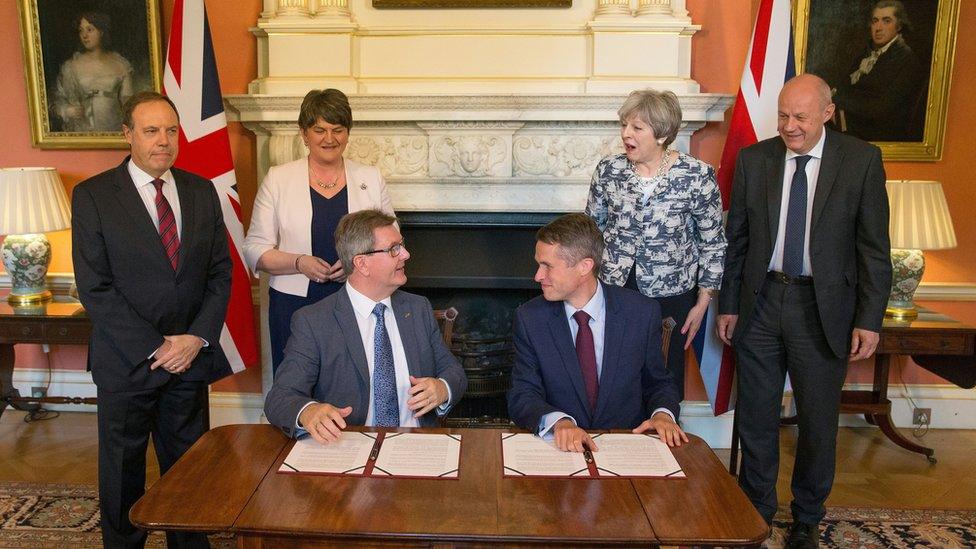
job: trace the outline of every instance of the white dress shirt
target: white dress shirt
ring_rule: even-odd
[[[807,195],[803,258],[803,276],[812,276],[812,269],[809,250],[810,246],[811,223],[813,206],[826,135],[824,130],[817,144],[806,154],[811,157],[805,167],[807,178]],[[777,236],[770,262],[768,267],[770,271],[783,271],[783,261],[787,215],[792,179],[796,169],[796,163],[795,158],[801,155],[787,149],[785,160],[780,211],[778,223]]]
[[[589,301],[580,310],[584,311],[590,316],[589,325],[592,332],[597,369],[598,381],[601,377],[602,373],[606,319],[606,302],[602,286],[598,281],[596,291]],[[577,424],[576,420],[571,416],[562,412],[552,412],[542,416],[538,430],[539,436],[550,440],[553,436],[551,430],[555,423],[561,419],[568,418]],[[564,309],[574,345],[580,328],[574,317],[577,310],[570,303],[563,301]],[[659,411],[664,411],[674,419],[672,412],[665,408],[654,409],[653,415]]]
[[[155,203],[156,189],[152,182],[156,179],[142,170],[131,160],[126,165],[131,178],[158,232],[159,228],[159,222],[157,210]],[[163,195],[169,203],[174,215],[178,236],[182,240],[183,236],[182,227],[181,208],[174,178],[171,171],[167,170],[160,178],[164,181],[162,188]]]
[[[406,357],[392,305],[391,298],[387,297],[380,302],[385,303],[384,319],[392,348],[399,410],[400,427],[419,427],[419,422],[407,405],[407,401],[410,397],[408,391],[410,387],[409,372]],[[375,343],[374,338],[377,319],[373,312],[377,303],[356,290],[350,283],[344,285],[352,304],[366,356],[369,373],[371,381],[373,376],[375,363]],[[374,386],[370,382],[369,405],[365,426],[375,426],[374,407]]]

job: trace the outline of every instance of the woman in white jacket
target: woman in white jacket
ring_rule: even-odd
[[[270,274],[268,326],[270,331],[273,370],[281,363],[290,331],[291,316],[299,308],[316,302],[340,289],[345,278],[335,247],[334,232],[340,218],[347,213],[371,208],[394,214],[383,178],[377,168],[363,165],[343,158],[353,120],[347,97],[339,89],[309,91],[301,106],[298,124],[309,153],[307,157],[271,168],[258,190],[244,247],[245,260],[254,272],[262,271]]]

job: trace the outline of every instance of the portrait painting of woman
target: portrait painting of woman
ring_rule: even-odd
[[[126,148],[121,129],[123,103],[136,92],[161,89],[162,73],[162,52],[159,28],[159,0],[19,0],[30,108],[32,141],[38,148]]]
[[[79,51],[61,65],[56,84],[52,112],[60,121],[64,131],[118,131],[121,124],[121,106],[133,93],[132,66],[127,59],[111,49],[111,19],[106,13],[84,12],[78,18],[78,36],[80,43]]]

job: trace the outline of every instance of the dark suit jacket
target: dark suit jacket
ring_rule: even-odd
[[[220,203],[212,182],[179,169],[172,169],[180,201],[182,229],[178,272],[174,272],[149,214],[127,171],[128,156],[120,166],[97,175],[79,184],[72,193],[72,251],[76,282],[80,298],[93,326],[87,364],[99,389],[110,391],[125,391],[149,389],[165,384],[172,375],[161,368],[150,371],[148,357],[162,344],[164,335],[193,334],[210,342],[181,376],[184,380],[209,381],[214,370],[228,367],[219,342],[228,302],[232,267]]]
[[[927,87],[917,57],[908,45],[899,40],[893,43],[878,59],[871,72],[862,76],[856,84],[850,85],[849,75],[856,70],[869,51],[858,57],[845,75],[846,80],[837,87],[838,91],[834,99],[838,109],[844,111],[848,131],[852,136],[871,141],[921,141],[924,113],[917,112],[926,108],[920,95]]]
[[[827,133],[814,198],[809,245],[814,287],[821,323],[831,350],[839,357],[848,355],[852,327],[880,332],[891,283],[890,246],[888,232],[888,202],[880,150],[875,145],[825,129]],[[733,337],[740,337],[749,320],[766,275],[777,236],[785,164],[786,146],[778,136],[743,149],[738,155],[726,228],[728,242],[720,301],[720,313],[740,315]]]
[[[300,309],[293,315],[291,325],[292,334],[285,349],[285,354],[265,403],[265,414],[270,423],[279,427],[289,436],[295,436],[295,423],[300,410],[310,402],[325,402],[340,408],[351,405],[353,413],[345,419],[348,425],[364,425],[368,414],[371,378],[359,328],[348,292],[344,288],[318,302]],[[467,386],[467,379],[463,369],[444,343],[429,302],[426,298],[397,290],[391,297],[391,303],[406,356],[409,373],[416,377],[432,377],[444,379],[451,389],[451,406],[460,400]],[[421,426],[428,427],[437,425],[436,410],[419,418]]]
[[[510,418],[521,427],[536,432],[542,417],[550,412],[562,412],[572,416],[582,429],[632,429],[650,417],[655,408],[667,408],[678,418],[679,405],[677,388],[664,366],[662,352],[662,320],[657,302],[634,291],[601,283],[606,301],[606,318],[604,349],[596,410],[590,409],[573,339],[562,301],[547,301],[541,295],[520,306],[516,313],[514,332],[516,359],[512,374],[512,387],[507,395]]]

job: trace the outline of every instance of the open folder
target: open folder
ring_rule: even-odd
[[[586,451],[582,453],[560,451],[551,443],[531,434],[502,433],[503,472],[505,477],[570,477],[593,478],[686,478],[684,473],[668,446],[654,435],[646,434],[595,434],[591,435],[598,448],[596,452]]]
[[[278,470],[279,473],[295,473],[379,477],[457,479],[461,440],[461,436],[452,434],[400,433],[374,433],[350,431],[343,431],[338,442],[323,445],[310,438],[297,441]]]

